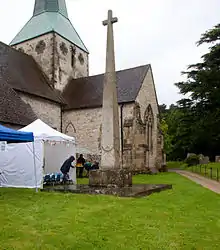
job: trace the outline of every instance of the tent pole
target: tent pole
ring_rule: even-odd
[[[34,160],[34,166],[35,180],[35,186],[36,192],[38,192],[37,181],[36,165],[36,160],[35,156],[36,158],[35,153],[35,149],[34,140],[32,143],[33,148]]]

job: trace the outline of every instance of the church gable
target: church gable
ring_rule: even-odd
[[[158,150],[157,149],[158,145],[157,144],[158,135],[159,119],[158,115],[159,113],[158,108],[158,104],[153,75],[151,67],[150,67],[145,77],[136,99],[136,103],[138,104],[140,111],[140,117],[143,122],[146,126],[145,127],[146,131],[145,132],[148,143],[147,143],[149,148],[148,155],[147,157],[149,161],[148,165],[150,166],[154,165],[155,159],[156,159]],[[150,140],[148,139],[151,138]]]
[[[66,88],[64,89],[63,96],[67,103],[66,110],[88,108],[96,108],[102,106],[102,100],[103,86],[104,74],[100,74],[102,75],[98,75],[76,79],[71,80],[68,84]],[[120,104],[125,103],[134,102],[142,85],[142,83],[149,68],[149,65],[141,66],[124,70],[117,71],[118,95],[118,103]]]
[[[143,80],[143,82],[140,88],[137,96],[135,101],[139,104],[140,108],[141,119],[143,120],[145,119],[144,115],[149,104],[153,107],[152,108],[155,118],[155,120],[158,113],[158,105],[156,91],[153,76],[152,69],[150,65],[149,68]]]

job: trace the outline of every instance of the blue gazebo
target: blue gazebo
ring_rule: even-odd
[[[36,182],[36,172],[35,155],[34,140],[34,136],[32,132],[29,132],[17,131],[13,129],[8,128],[1,125],[0,126],[0,141],[5,141],[8,143],[23,143],[32,142],[33,144],[34,160],[35,180]],[[37,183],[36,186],[36,192],[38,191],[37,187]]]
[[[0,126],[0,141],[6,141],[8,143],[19,143],[32,142],[34,141],[34,137],[32,132],[26,132],[18,131],[5,127],[1,125]]]

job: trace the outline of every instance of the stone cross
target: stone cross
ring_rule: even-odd
[[[114,43],[113,28],[113,24],[119,20],[117,18],[113,18],[112,10],[108,10],[108,20],[103,21],[103,25],[107,27],[107,38],[106,61],[106,69],[104,77],[103,90],[103,96],[102,119],[102,137],[101,144],[102,148],[101,159],[101,169],[116,169],[120,168],[120,149],[119,126],[119,116],[117,92],[117,82],[115,68],[115,60]]]
[[[109,24],[109,25],[113,25],[111,24],[118,22],[118,18],[117,17],[113,18],[113,14],[112,10],[109,10],[108,13],[108,19],[104,21],[103,22],[104,27],[105,26]]]

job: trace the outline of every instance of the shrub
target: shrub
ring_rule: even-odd
[[[199,156],[197,155],[190,155],[190,156],[186,158],[185,162],[188,166],[192,166],[200,164],[199,163]]]

